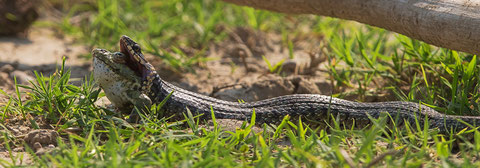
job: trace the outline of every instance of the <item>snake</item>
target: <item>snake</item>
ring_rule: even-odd
[[[112,71],[110,75],[120,76],[115,89],[110,89],[104,84],[99,84],[104,90],[108,98],[112,101],[115,106],[129,110],[135,107],[145,106],[149,107],[153,104],[162,102],[161,110],[164,116],[171,116],[171,118],[182,118],[188,109],[193,115],[200,115],[202,119],[211,119],[212,115],[218,119],[230,119],[247,121],[254,119],[255,124],[279,124],[283,122],[286,116],[293,121],[301,121],[307,124],[316,125],[327,125],[334,121],[346,126],[351,126],[363,128],[372,124],[372,120],[386,115],[388,122],[400,126],[408,124],[412,126],[419,125],[423,128],[424,124],[430,128],[437,128],[441,131],[446,132],[452,130],[456,131],[473,126],[480,125],[480,116],[467,116],[447,115],[439,112],[421,103],[402,101],[374,102],[358,102],[335,98],[331,96],[315,94],[297,94],[287,95],[251,102],[235,102],[222,100],[197,93],[176,86],[162,79],[155,69],[146,59],[139,44],[127,36],[121,36],[120,41],[120,52],[115,53],[120,60],[117,66],[130,72],[125,76],[123,71]],[[97,61],[103,56],[94,51],[94,57],[98,58],[95,64],[94,71],[99,71],[99,75],[93,76],[98,80],[102,81],[111,77],[100,73],[112,68],[107,65],[99,66],[106,61]],[[123,94],[123,97],[130,97],[120,101],[110,99]],[[111,54],[107,51],[102,50],[103,54]],[[117,92],[129,92],[128,94]]]

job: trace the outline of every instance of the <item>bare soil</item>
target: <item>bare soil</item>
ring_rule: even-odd
[[[332,86],[327,74],[321,72],[322,64],[326,59],[321,51],[317,51],[322,42],[322,36],[310,36],[310,38],[296,39],[297,42],[294,48],[294,59],[289,59],[288,49],[282,43],[281,37],[276,34],[269,34],[240,27],[233,30],[229,31],[229,37],[222,42],[210,45],[210,49],[207,53],[207,57],[214,59],[204,63],[194,69],[195,73],[171,73],[171,70],[166,69],[159,58],[147,55],[147,59],[149,59],[164,79],[189,90],[225,100],[234,101],[241,99],[245,101],[254,101],[284,95],[300,93],[332,94]],[[267,64],[261,56],[265,56],[272,66],[284,60],[281,72],[269,72]],[[187,51],[194,49],[183,49]]]

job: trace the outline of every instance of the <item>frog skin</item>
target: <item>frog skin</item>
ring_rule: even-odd
[[[110,52],[104,49],[95,49],[92,51],[93,59],[93,74],[94,78],[98,84],[104,91],[107,97],[118,110],[123,113],[130,113],[130,120],[138,120],[137,110],[146,110],[151,106],[152,102],[148,96],[144,93],[143,93],[140,85],[142,80],[140,76],[125,64],[128,59],[126,55],[120,52]]]

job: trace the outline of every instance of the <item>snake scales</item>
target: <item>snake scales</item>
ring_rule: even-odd
[[[144,57],[138,44],[125,35],[120,40],[121,51],[126,57],[118,54],[111,56],[109,52],[104,50],[94,50],[96,67],[94,71],[97,79],[110,100],[116,105],[131,104],[138,106],[140,101],[150,104],[160,102],[169,96],[162,108],[166,117],[173,116],[182,118],[187,107],[193,114],[201,114],[204,119],[210,118],[212,108],[216,118],[225,119],[247,120],[252,119],[253,109],[256,115],[256,124],[270,123],[277,124],[283,120],[284,116],[289,115],[294,121],[302,116],[302,120],[314,124],[321,124],[331,116],[338,118],[341,123],[354,123],[356,127],[363,127],[370,123],[370,117],[377,118],[383,113],[388,113],[394,119],[397,126],[407,123],[413,126],[418,122],[422,127],[426,118],[428,118],[428,127],[433,128],[438,128],[442,131],[457,130],[467,127],[464,123],[475,125],[480,125],[480,116],[458,116],[442,114],[429,107],[417,103],[396,101],[390,102],[364,103],[350,101],[322,95],[308,94],[298,94],[282,96],[254,102],[243,103],[224,101],[182,89],[162,80],[151,64]],[[119,78],[113,86],[112,77]],[[136,88],[132,86],[141,86],[141,90]],[[117,95],[126,95],[121,98]]]
[[[216,118],[227,119],[246,120],[251,119],[254,108],[255,110],[257,124],[268,123],[279,124],[285,115],[290,115],[292,119],[296,119],[300,116],[304,117],[303,121],[311,121],[321,123],[330,116],[334,117],[338,116],[341,122],[352,122],[354,119],[357,127],[363,127],[370,122],[369,116],[375,118],[379,117],[382,113],[387,113],[398,122],[397,125],[403,125],[405,121],[414,127],[416,119],[423,126],[424,120],[427,116],[430,128],[438,128],[442,131],[446,131],[453,127],[456,130],[465,128],[466,127],[460,120],[473,125],[480,125],[480,117],[474,116],[458,116],[442,114],[429,107],[417,103],[398,101],[387,102],[365,103],[356,102],[335,98],[328,96],[312,94],[298,94],[282,96],[254,102],[240,103],[221,100],[185,90],[167,82],[162,80],[158,74],[155,74],[149,97],[153,97],[154,102],[160,102],[173,92],[167,101],[163,108],[168,115],[175,115],[187,108],[197,114],[204,114],[203,116],[209,118],[212,107]]]

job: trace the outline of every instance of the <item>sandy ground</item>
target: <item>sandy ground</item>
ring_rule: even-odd
[[[28,70],[28,68],[43,65],[53,65],[61,62],[63,56],[66,56],[68,65],[73,66],[83,65],[85,61],[80,60],[76,57],[80,54],[84,54],[89,51],[84,47],[77,45],[73,45],[71,40],[56,38],[50,29],[33,29],[30,33],[27,38],[15,37],[0,37],[0,52],[1,50],[0,59],[2,63],[15,63],[20,64],[19,69],[23,69]]]
[[[56,38],[51,30],[45,29],[34,29],[29,33],[28,38],[12,37],[0,37],[0,88],[4,90],[12,90],[13,86],[12,83],[13,76],[16,76],[19,83],[28,84],[27,81],[33,79],[34,73],[32,72],[36,71],[48,75],[53,73],[57,67],[61,65],[63,57],[66,57],[66,65],[72,69],[72,78],[81,78],[87,74],[88,74],[88,68],[90,65],[90,61],[78,57],[78,56],[88,54],[89,50],[85,46],[73,45],[71,40]]]

